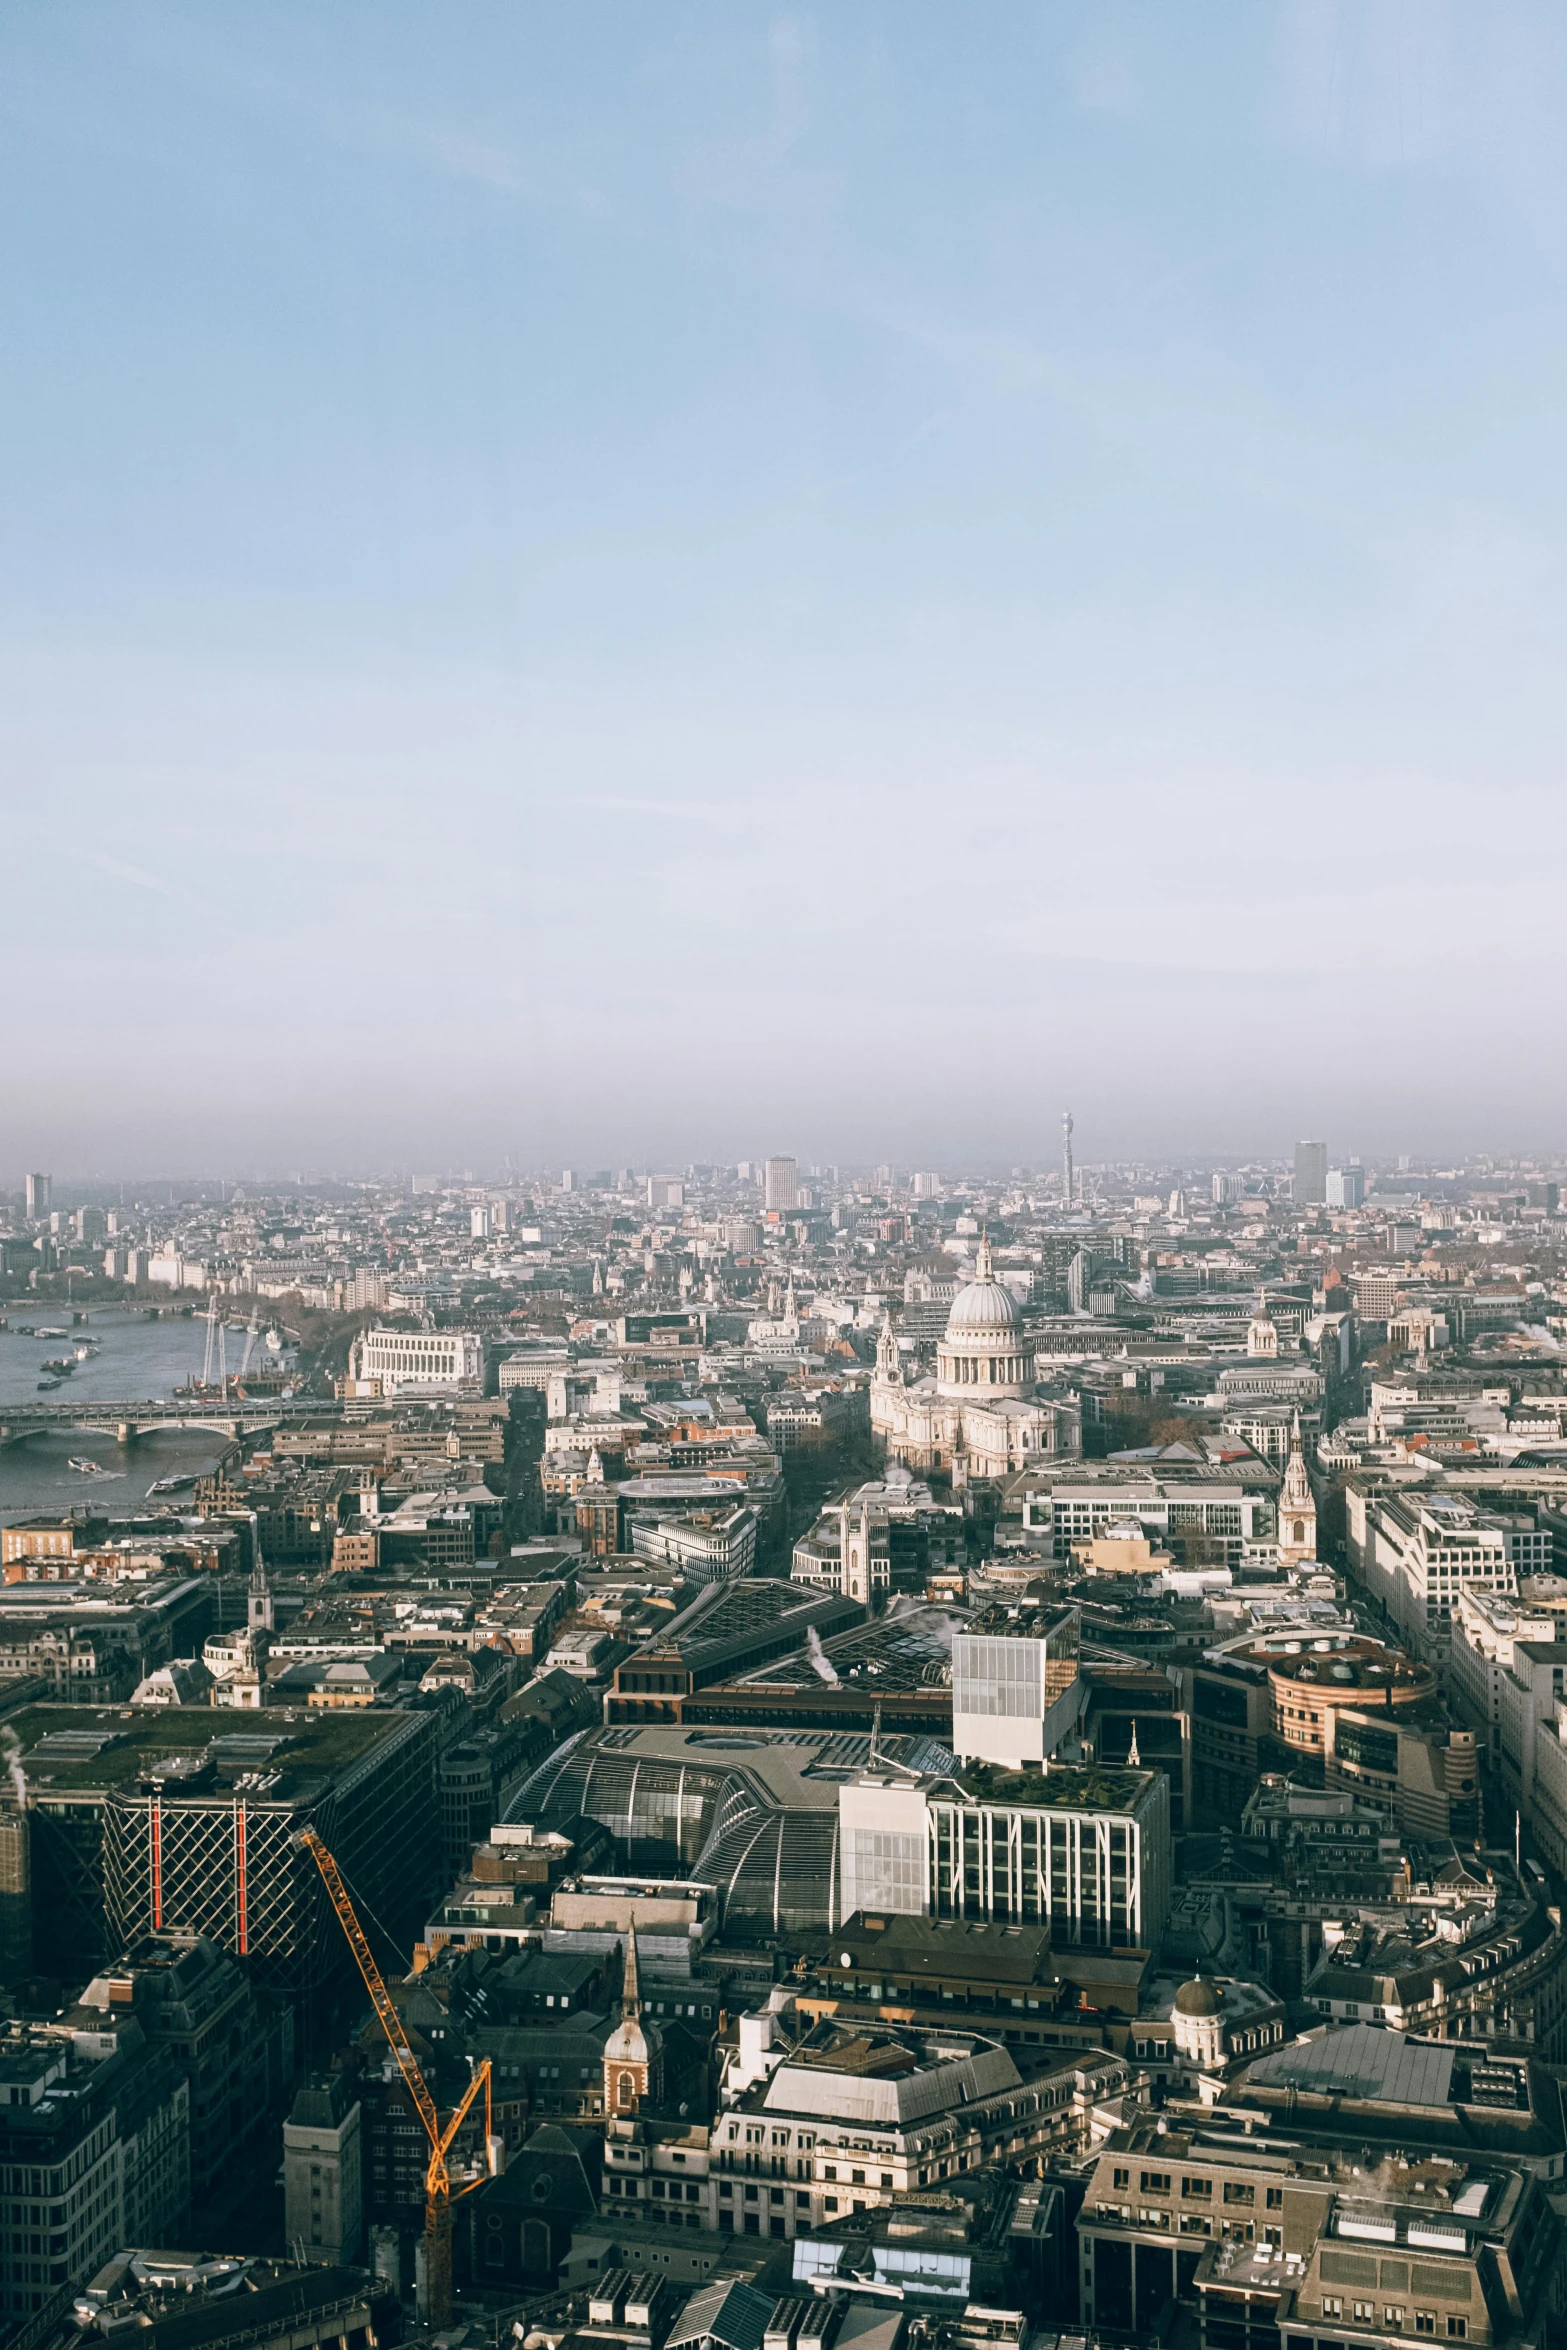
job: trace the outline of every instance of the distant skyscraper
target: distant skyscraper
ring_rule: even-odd
[[[1319,1141],[1301,1140],[1295,1144],[1292,1198],[1296,1204],[1325,1204],[1327,1195],[1327,1153],[1325,1144]]]
[[[1211,1186],[1211,1200],[1214,1205],[1224,1206],[1234,1203],[1241,1195],[1241,1185],[1238,1177],[1225,1171],[1220,1171],[1213,1174]]]
[[[1345,1209],[1359,1209],[1365,1203],[1365,1179],[1363,1165],[1352,1161],[1347,1167],[1330,1169],[1326,1179],[1326,1201],[1329,1206]]]
[[[939,1176],[933,1172],[915,1172],[912,1181],[913,1196],[917,1200],[928,1200],[938,1196],[940,1188]]]
[[[51,1177],[45,1173],[28,1173],[25,1178],[26,1188],[26,1214],[29,1220],[39,1220],[49,1212],[51,1201]]]
[[[1073,1143],[1074,1121],[1071,1111],[1067,1110],[1063,1115],[1063,1167],[1064,1201],[1068,1208],[1073,1206],[1075,1199],[1075,1181]]]
[[[775,1156],[765,1162],[765,1208],[770,1211],[790,1212],[798,1206],[797,1162],[793,1156]]]

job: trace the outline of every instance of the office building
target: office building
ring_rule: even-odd
[[[711,2132],[718,2176],[719,2230],[791,2239],[953,2180],[996,2160],[1035,2158],[1051,2146],[1072,2147],[1080,2133],[1075,2063],[1021,2078],[1011,2053],[994,2038],[969,2031],[935,2031],[827,2017],[811,2022],[779,1989],[763,2010],[744,2015],[722,2090],[724,2108]],[[1125,2064],[1105,2052],[1091,2066],[1097,2094],[1112,2095],[1130,2080]]]
[[[236,2163],[245,2161],[275,2126],[276,2107],[294,2070],[294,2018],[288,2003],[255,1987],[237,1957],[196,1935],[164,1934],[150,1937],[101,1970],[66,2019],[73,2031],[96,2034],[130,2017],[148,2042],[168,2052],[189,2084],[190,2196],[194,2209],[222,2196]]]
[[[1079,1620],[1076,1611],[997,1607],[985,1611],[952,1639],[953,1749],[959,1760],[995,1763],[1015,1769],[1053,1754],[1074,1727],[1086,1690],[1078,1678]]]
[[[99,2031],[12,2022],[0,2038],[0,2312],[14,2328],[70,2286],[93,2278],[119,2244],[178,2240],[189,2224],[189,2087],[170,2055],[107,2018]]]
[[[1319,1141],[1301,1140],[1296,1143],[1294,1153],[1293,1201],[1297,1206],[1325,1204],[1327,1196],[1327,1146]]]
[[[764,1180],[764,1206],[766,1210],[781,1213],[792,1213],[798,1205],[797,1161],[793,1156],[774,1156],[765,1161]]]
[[[358,2268],[338,2265],[306,2266],[297,2261],[174,2249],[144,2249],[138,2239],[123,2239],[77,2299],[69,2317],[70,2339],[97,2350],[104,2342],[133,2336],[142,2350],[369,2350],[401,2339],[402,2315],[395,2286]],[[150,2240],[167,2247],[167,2235]]]
[[[360,1334],[351,1349],[350,1377],[358,1383],[377,1383],[382,1395],[395,1395],[408,1388],[477,1391],[484,1377],[484,1348],[478,1334],[467,1331],[404,1331],[377,1326]]]
[[[13,1716],[28,1784],[35,1964],[68,1981],[90,1963],[164,1933],[200,1937],[247,1961],[253,1982],[324,2013],[353,1974],[353,1961],[299,1829],[318,1823],[354,1886],[388,1924],[422,1924],[439,1869],[439,1810],[435,1787],[436,1715],[408,1710],[265,1710],[242,1729],[226,1730],[224,1714],[204,1706],[137,1711],[39,1705]]]
[[[1326,1205],[1343,1210],[1357,1210],[1365,1205],[1365,1180],[1363,1167],[1357,1162],[1351,1162],[1347,1167],[1330,1169],[1326,1178]]]
[[[1528,2350],[1541,2342],[1561,2231],[1544,2183],[1560,2166],[1561,2122],[1532,2086],[1533,2068],[1518,2060],[1362,2024],[1310,2035],[1254,2058],[1240,2073],[1231,2099],[1248,2110],[1174,2123],[1148,2116],[1109,2133],[1092,2173],[1077,2222],[1081,2321],[1086,2329],[1151,2334],[1170,2302],[1201,2325],[1204,2346],[1283,2341],[1290,2346],[1353,2342],[1359,2350],[1407,2350],[1422,2339]]]
[[[1052,1762],[1029,1770],[974,1764],[928,1775],[873,1766],[844,1781],[839,1797],[843,1916],[862,1911],[1017,1924],[1048,1920],[1054,1941],[1106,1952],[1145,1951],[1157,1945],[1169,1912],[1171,1883],[1170,1782],[1161,1771]]]
[[[40,1221],[50,1214],[51,1208],[51,1178],[47,1173],[29,1172],[25,1178],[25,1210],[28,1221]]]

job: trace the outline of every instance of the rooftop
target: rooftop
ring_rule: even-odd
[[[952,1782],[969,1800],[1064,1809],[1132,1813],[1159,1778],[1159,1773],[1094,1764],[1079,1765],[1052,1761],[1043,1768],[1014,1769],[982,1762],[961,1763],[952,1774]]]
[[[147,1709],[38,1705],[14,1714],[8,1723],[22,1746],[22,1766],[31,1789],[62,1793],[110,1791],[133,1783],[170,1758],[212,1762],[219,1778],[229,1781],[246,1771],[281,1774],[279,1784],[268,1792],[286,1801],[292,1780],[344,1771],[416,1718],[401,1710],[270,1709],[258,1719],[256,1732],[229,1732],[221,1715],[206,1707]]]

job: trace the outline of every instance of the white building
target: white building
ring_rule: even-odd
[[[938,2034],[824,2016],[808,2026],[780,1986],[762,2012],[740,2018],[740,2046],[727,2069],[711,2140],[717,2164],[719,2229],[792,2238],[922,2189],[930,2190],[990,2163],[1034,2157],[1053,2145],[1076,2146],[1092,2134],[1092,2109],[1130,2089],[1130,2068],[1107,2051],[1066,2059],[1024,2081],[1003,2045],[969,2031]]]
[[[377,1382],[382,1395],[392,1395],[409,1388],[476,1389],[482,1385],[484,1370],[483,1343],[477,1334],[469,1331],[402,1331],[378,1326],[361,1334],[354,1342],[350,1362],[350,1377],[360,1383]]]
[[[1441,1492],[1382,1496],[1367,1510],[1363,1565],[1368,1586],[1398,1628],[1407,1647],[1419,1660],[1441,1667],[1448,1662],[1453,1616],[1465,1587],[1512,1594],[1518,1581],[1513,1558],[1516,1529],[1461,1496]],[[1538,1562],[1535,1549],[1526,1541],[1524,1563],[1531,1572]],[[1549,1546],[1549,1534],[1538,1539]]]
[[[700,1584],[749,1576],[755,1562],[759,1514],[751,1506],[740,1504],[726,1509],[694,1510],[687,1515],[634,1515],[629,1528],[631,1548],[636,1556],[674,1566],[692,1583]]]
[[[970,1478],[1000,1478],[1045,1456],[1078,1453],[1081,1442],[1080,1414],[1074,1400],[1035,1400],[1036,1369],[1034,1349],[1014,1294],[995,1278],[988,1241],[980,1241],[974,1281],[957,1291],[938,1350],[936,1376],[907,1381],[890,1323],[882,1332],[871,1390],[871,1427],[890,1459],[920,1471],[945,1469],[960,1483]]]
[[[1109,1950],[1155,1948],[1168,1917],[1171,1893],[1169,1784],[1163,1773],[1139,1768],[1105,1768],[1051,1762],[1035,1773],[968,1767],[923,1781],[884,1766],[839,1787],[840,1859],[845,1917],[855,1909],[1012,1923],[1049,1919],[1057,1943]]]
[[[1085,1691],[1078,1677],[1079,1617],[1071,1608],[1054,1615],[1038,1609],[996,1607],[975,1618],[969,1630],[954,1635],[952,1645],[953,1751],[960,1761],[977,1760],[1015,1768],[1053,1754],[1075,1727]]]
[[[147,1258],[144,1277],[151,1284],[177,1289],[204,1289],[208,1283],[208,1268],[201,1261],[185,1259],[177,1250],[167,1249]]]
[[[767,1211],[790,1213],[798,1206],[797,1162],[793,1156],[775,1156],[765,1162],[764,1189],[764,1206]]]
[[[1450,1633],[1449,1691],[1465,1721],[1486,1735],[1494,1761],[1500,1736],[1502,1682],[1512,1664],[1517,1642],[1554,1642],[1567,1636],[1567,1578],[1540,1575],[1521,1578],[1515,1594],[1485,1586],[1461,1585]]]

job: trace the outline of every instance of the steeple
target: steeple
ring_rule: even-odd
[[[988,1236],[988,1225],[982,1232],[976,1257],[975,1276],[976,1283],[991,1283],[994,1279],[993,1261]]]
[[[274,1627],[273,1603],[263,1562],[258,1548],[249,1586],[247,1619],[250,1630],[264,1629],[270,1632]]]
[[[1128,1766],[1135,1769],[1141,1767],[1135,1716],[1132,1723],[1132,1732],[1128,1755]]]
[[[622,2018],[628,2022],[636,2022],[640,2014],[639,1978],[635,1928],[633,1923],[628,1928],[627,1946],[622,1987]]]
[[[1311,1488],[1304,1460],[1302,1431],[1298,1408],[1293,1415],[1290,1450],[1282,1490],[1282,1498],[1285,1506],[1310,1506],[1312,1502]]]

